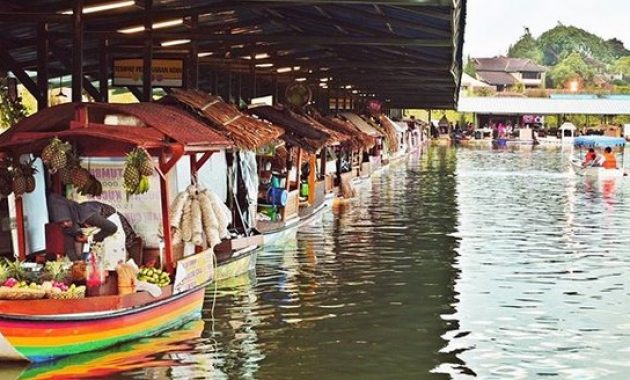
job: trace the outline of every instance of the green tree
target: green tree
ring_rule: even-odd
[[[616,60],[613,66],[613,71],[616,73],[620,73],[625,77],[623,78],[630,77],[630,56],[620,57],[617,61]]]
[[[0,130],[8,128],[12,126],[27,115],[27,111],[22,103],[22,99],[18,95],[17,99],[13,100],[9,97],[7,84],[6,83],[6,78],[2,78],[0,81]]]
[[[467,59],[467,61],[464,67],[464,72],[474,78],[476,78],[476,68],[473,60],[469,56]]]
[[[565,26],[561,24],[542,34],[538,39],[538,43],[544,55],[543,62],[545,65],[552,66],[557,64],[572,53],[579,53],[584,56],[593,58],[606,63],[612,63],[616,57],[612,46],[601,38],[582,29],[571,26]]]
[[[555,88],[560,88],[570,81],[577,80],[585,83],[589,83],[593,80],[594,73],[593,69],[587,64],[584,61],[580,53],[575,52],[570,54],[551,69],[548,75],[552,82]]]
[[[529,28],[525,27],[524,33],[515,44],[511,46],[508,50],[508,57],[517,58],[523,58],[530,59],[535,62],[539,64],[543,62],[543,52],[537,42],[532,36],[530,32]]]

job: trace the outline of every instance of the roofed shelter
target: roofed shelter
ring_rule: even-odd
[[[46,107],[51,79],[65,74],[72,76],[72,101],[80,101],[82,91],[98,101],[107,102],[113,74],[112,63],[122,59],[136,59],[132,83],[114,80],[118,85],[125,86],[141,101],[151,101],[154,87],[198,88],[232,102],[272,94],[278,99],[284,88],[296,80],[303,81],[315,90],[314,101],[323,108],[328,108],[328,99],[341,98],[355,105],[370,98],[379,98],[396,108],[453,108],[458,99],[466,5],[466,0],[383,0],[379,1],[317,0],[272,1],[268,0],[28,0],[7,0],[0,3],[0,68],[11,72],[38,99],[39,109]],[[157,60],[170,60],[181,73],[175,84],[165,85],[154,70],[159,66]]]

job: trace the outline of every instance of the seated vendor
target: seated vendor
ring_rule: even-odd
[[[83,244],[88,241],[87,237],[81,232],[81,227],[96,227],[100,230],[94,235],[93,240],[96,242],[100,242],[117,231],[117,226],[112,222],[103,217],[101,207],[97,202],[90,202],[81,204],[56,194],[50,194],[48,198],[49,213],[51,221],[59,224],[64,232],[64,243],[66,256],[72,260],[79,260],[83,251]]]
[[[597,154],[593,148],[590,148],[588,151],[582,164],[583,167],[593,166],[597,166]]]
[[[607,169],[616,169],[617,167],[617,163],[615,154],[613,153],[611,148],[610,147],[606,147],[604,151],[604,158],[605,160],[603,164],[603,167]]]

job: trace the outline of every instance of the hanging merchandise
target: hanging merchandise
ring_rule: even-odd
[[[30,193],[34,191],[36,182],[34,175],[37,171],[33,165],[35,160],[33,159],[26,163],[19,163],[13,166],[13,175],[12,190],[16,196],[21,196],[26,193]]]
[[[123,175],[124,181],[124,187],[127,195],[135,195],[147,193],[149,189],[149,178],[153,173],[153,165],[147,153],[142,148],[136,148],[127,154]]]
[[[182,241],[186,243],[192,243],[196,246],[203,246],[207,244],[212,248],[221,242],[221,240],[229,237],[228,227],[232,222],[230,211],[217,194],[207,189],[202,188],[196,184],[190,186],[185,190],[177,195],[170,208],[170,223],[173,230],[173,239],[174,243],[178,243]]]

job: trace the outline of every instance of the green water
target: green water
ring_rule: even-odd
[[[259,257],[256,273],[222,285],[214,302],[214,289],[209,289],[203,313],[205,324],[200,337],[170,343],[148,356],[133,359],[138,366],[125,366],[125,356],[109,368],[109,378],[204,379],[417,379],[480,378],[484,379],[527,378],[627,378],[630,346],[629,288],[630,244],[628,232],[630,181],[626,178],[604,183],[586,181],[570,173],[565,153],[527,148],[515,151],[432,149],[410,161],[390,168],[363,187],[358,198],[327,212],[321,221],[300,231],[297,240],[266,249]],[[103,355],[121,354],[115,348]],[[134,351],[131,343],[122,352]],[[82,366],[80,356],[74,362]]]

